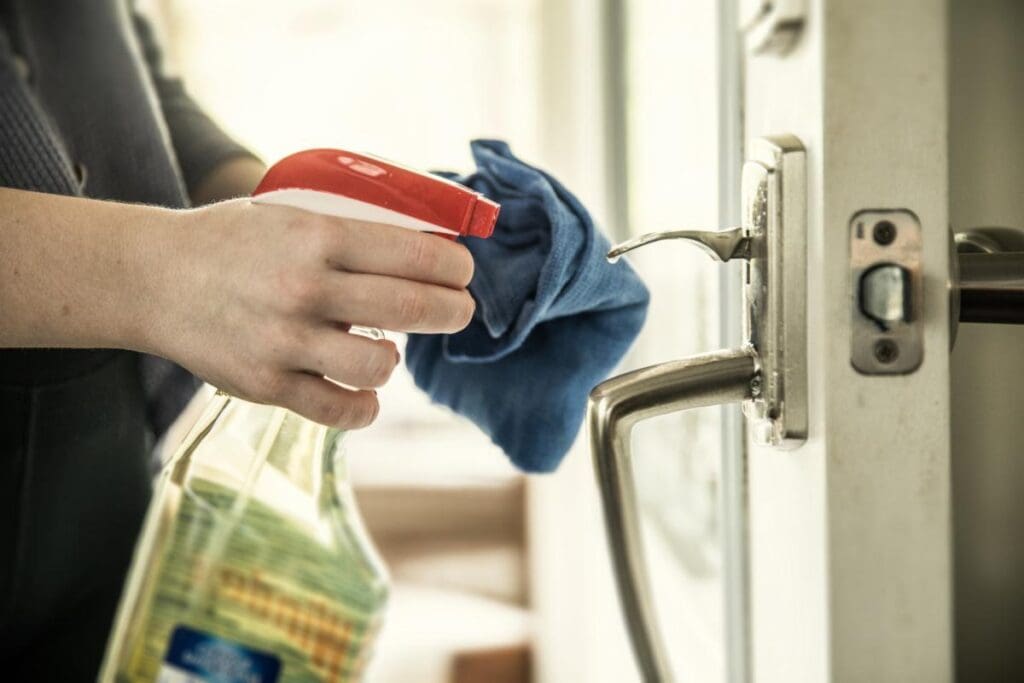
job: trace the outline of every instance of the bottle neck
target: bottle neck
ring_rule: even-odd
[[[238,485],[244,488],[253,483],[263,468],[272,467],[298,490],[316,498],[326,483],[332,486],[346,478],[344,471],[336,473],[336,467],[343,467],[337,456],[344,431],[319,425],[285,409],[253,403],[218,393],[212,400],[170,464],[172,481],[182,484],[192,468],[194,455],[202,461],[224,458],[223,447],[235,449],[244,444],[239,452],[250,454],[237,462]],[[211,449],[203,448],[208,434],[216,442],[223,437],[236,446],[224,445]]]
[[[335,472],[337,450],[344,431],[334,428],[329,428],[311,421],[283,408],[275,408],[264,435],[268,444],[265,466],[274,467],[287,477],[289,481],[299,489],[311,495],[318,495],[322,487],[338,477],[339,473]]]

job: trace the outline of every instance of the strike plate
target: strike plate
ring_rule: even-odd
[[[744,411],[750,421],[754,439],[759,443],[785,448],[798,445],[806,439],[808,426],[806,354],[806,185],[805,152],[799,140],[789,134],[756,139],[751,146],[749,160],[743,165],[742,180],[743,230],[751,239],[751,255],[744,269],[745,333],[760,359],[759,385],[752,400],[744,403]]]
[[[860,373],[870,375],[894,375],[911,373],[919,367],[923,359],[923,281],[921,258],[922,240],[920,223],[912,211],[901,210],[867,210],[856,213],[850,220],[851,344],[851,364]]]

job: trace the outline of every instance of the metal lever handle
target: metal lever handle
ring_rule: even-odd
[[[990,226],[973,228],[953,234],[952,275],[950,280],[951,330],[951,345],[955,340],[959,322],[980,323],[1024,324],[1024,231],[1019,228]]]
[[[734,258],[747,259],[751,258],[751,238],[745,234],[744,229],[739,227],[716,231],[683,230],[648,233],[619,244],[612,248],[607,255],[609,261],[614,262],[627,252],[654,242],[669,239],[680,239],[688,241],[699,247],[716,260],[724,262]]]
[[[610,550],[621,602],[635,656],[645,681],[659,683],[672,679],[664,644],[651,626],[656,623],[651,591],[645,567],[630,451],[632,429],[640,421],[672,412],[742,401],[752,397],[752,383],[758,374],[758,363],[753,349],[744,348],[699,355],[638,370],[608,380],[596,387],[590,395],[588,418],[591,444],[603,506]]]
[[[743,227],[717,231],[680,230],[643,236],[614,248],[609,254],[611,260],[637,247],[666,239],[683,239],[697,244],[717,260],[748,259],[744,275],[745,343],[742,348],[701,355],[632,372],[603,382],[591,393],[588,422],[614,571],[634,653],[645,680],[658,683],[672,679],[667,654],[656,630],[653,598],[645,569],[630,452],[630,436],[636,423],[658,415],[699,407],[743,401],[756,438],[778,447],[794,447],[806,439],[808,426],[806,366],[806,241],[805,151],[800,141],[789,134],[753,139],[742,176]]]
[[[1002,252],[998,253],[958,253],[959,271],[954,296],[959,296],[959,322],[987,323],[1024,324],[1024,252]]]

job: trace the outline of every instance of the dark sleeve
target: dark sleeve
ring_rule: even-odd
[[[137,37],[161,103],[162,110],[169,129],[173,145],[188,190],[191,195],[208,173],[221,163],[233,157],[246,156],[256,158],[254,154],[236,142],[219,127],[198,105],[187,93],[181,80],[167,76],[163,70],[161,53],[152,29],[146,20],[136,12],[133,17]]]

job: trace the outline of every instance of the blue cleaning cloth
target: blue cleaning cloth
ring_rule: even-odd
[[[610,246],[579,201],[553,177],[518,160],[503,141],[477,140],[470,144],[478,171],[466,177],[443,174],[475,190],[502,205],[496,227],[490,239],[463,239],[475,259],[475,274],[469,288],[478,305],[473,320],[466,329],[454,335],[409,335],[405,359],[417,385],[435,401],[470,419],[523,470],[540,473],[554,470],[571,446],[584,416],[588,394],[619,362],[643,326],[649,299],[648,289],[625,261],[610,265],[604,257]]]

